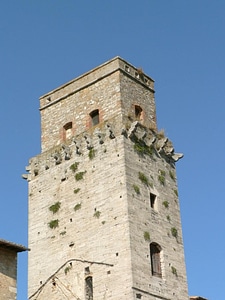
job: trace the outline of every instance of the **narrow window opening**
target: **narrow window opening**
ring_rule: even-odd
[[[135,105],[135,117],[136,119],[141,121],[142,119],[143,121],[143,111],[141,107],[137,105]]]
[[[148,86],[149,84],[148,80],[145,76],[144,78],[144,81]]]
[[[85,278],[85,300],[93,300],[93,283],[92,276],[89,276]]]
[[[138,72],[135,72],[135,77],[138,79],[140,79],[140,76]]]
[[[91,125],[94,126],[98,124],[99,122],[99,110],[97,109],[95,110],[90,113],[91,121]]]
[[[68,139],[72,137],[72,122],[69,122],[63,126],[63,136],[64,140]]]
[[[156,195],[152,193],[150,193],[150,204],[151,208],[156,209]]]
[[[125,71],[129,73],[130,73],[130,69],[129,66],[125,65]]]
[[[151,243],[150,246],[151,265],[151,271],[153,276],[162,277],[161,262],[161,248],[158,244],[154,243]]]

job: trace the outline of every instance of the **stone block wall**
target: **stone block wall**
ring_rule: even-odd
[[[138,69],[118,57],[39,98],[42,128],[42,153],[31,159],[27,168],[27,177],[29,185],[29,254],[29,299],[93,299],[143,299],[148,300],[159,299],[188,299],[177,188],[176,182],[175,163],[181,156],[175,153],[171,142],[163,134],[157,131],[155,109],[153,80]],[[160,278],[152,275],[149,246],[151,242],[155,242],[161,246],[161,258],[162,274]],[[90,113],[98,108],[100,123],[92,127]],[[66,124],[70,124],[69,136],[64,132]],[[150,202],[151,194],[155,197],[154,205]]]

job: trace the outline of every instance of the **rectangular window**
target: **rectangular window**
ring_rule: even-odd
[[[152,193],[150,193],[150,204],[151,208],[156,209],[156,195]]]
[[[97,109],[95,110],[90,113],[91,121],[91,125],[94,126],[98,124],[99,122],[99,110]]]

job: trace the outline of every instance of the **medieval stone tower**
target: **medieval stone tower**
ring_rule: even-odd
[[[70,299],[91,300],[119,300],[124,299],[161,300],[187,300],[188,298],[180,216],[175,167],[175,162],[183,155],[175,154],[171,141],[162,132],[157,130],[154,96],[154,81],[148,76],[121,58],[117,57],[50,92],[40,98],[40,105],[42,136],[42,153],[29,160],[27,179],[29,186],[29,265],[29,288],[28,295],[31,300],[47,299],[56,300]]]

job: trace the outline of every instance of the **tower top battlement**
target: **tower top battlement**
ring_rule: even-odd
[[[138,119],[145,127],[156,129],[156,117],[154,97],[154,81],[140,69],[136,68],[119,57],[117,57],[72,80],[58,88],[46,94],[40,98],[40,106],[42,133],[42,152],[63,143],[69,137],[82,133],[92,127],[92,121],[98,117],[98,123],[103,123],[110,120],[116,124],[120,123],[121,125]]]
[[[141,84],[143,84],[148,88],[154,91],[154,80],[143,72],[142,68],[137,68],[120,57],[116,55],[116,57],[108,61],[85,73],[79,76],[64,84],[49,92],[40,97],[40,110],[44,109],[49,106],[67,97],[71,94],[76,92],[106,77],[119,70],[123,72],[134,79]]]

